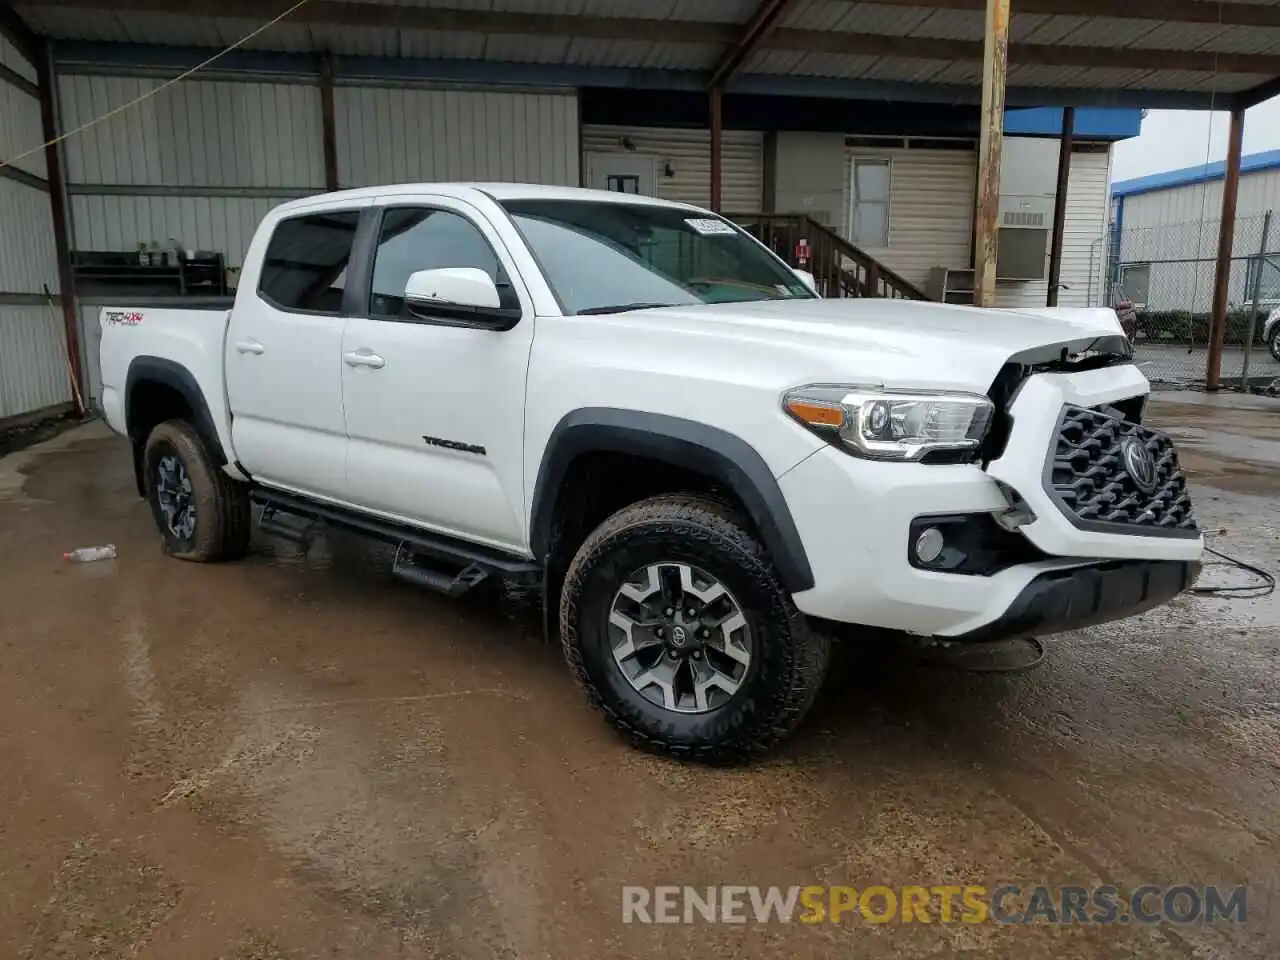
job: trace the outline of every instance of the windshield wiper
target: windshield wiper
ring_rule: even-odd
[[[674,304],[658,302],[646,302],[642,301],[616,305],[592,307],[577,311],[575,315],[600,315],[626,312],[645,309],[675,306]]]

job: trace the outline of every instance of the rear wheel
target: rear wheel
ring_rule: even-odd
[[[177,558],[199,562],[216,562],[239,558],[248,551],[250,532],[250,508],[247,489],[224,473],[213,461],[195,428],[185,421],[173,420],[158,425],[148,437],[143,458],[143,466],[147,497],[166,551]]]
[[[1280,361],[1280,323],[1277,323],[1271,332],[1268,342],[1269,351],[1275,360]]]
[[[617,512],[587,538],[567,571],[560,607],[561,638],[567,660],[590,699],[612,725],[637,744],[663,753],[714,761],[734,761],[760,754],[795,728],[811,706],[825,674],[829,653],[826,638],[810,632],[781,584],[766,553],[730,507],[704,496],[668,495],[643,501]]]

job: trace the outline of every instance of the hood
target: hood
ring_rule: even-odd
[[[728,314],[737,321],[775,327],[780,330],[801,329],[876,339],[889,335],[896,341],[930,341],[934,343],[980,343],[1010,355],[1045,346],[1117,335],[1123,333],[1113,311],[1103,308],[984,309],[930,302],[879,298],[844,298],[804,300],[774,300],[709,305],[692,309],[712,315]]]
[[[670,307],[610,315],[609,325],[641,328],[652,334],[664,332],[675,339],[708,337],[725,344],[722,355],[735,353],[728,345],[732,341],[769,353],[779,367],[804,367],[811,382],[820,375],[845,383],[854,375],[860,382],[910,388],[957,388],[985,394],[1002,366],[1011,359],[1045,360],[1057,358],[1064,346],[1073,353],[1089,349],[1098,339],[1123,336],[1114,312],[1104,309],[1045,308],[1027,311],[982,309],[929,302],[867,298],[780,300]]]

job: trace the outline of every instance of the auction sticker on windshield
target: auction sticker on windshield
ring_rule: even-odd
[[[718,220],[706,218],[687,218],[684,222],[700,235],[732,235],[736,233],[735,229],[729,224]]]

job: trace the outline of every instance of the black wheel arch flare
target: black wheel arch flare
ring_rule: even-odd
[[[169,359],[141,354],[131,360],[126,377],[124,397],[124,409],[126,428],[135,450],[135,473],[140,495],[145,495],[141,466],[141,452],[148,438],[135,434],[135,425],[138,421],[137,412],[134,408],[135,391],[140,384],[155,383],[172,389],[184,399],[193,412],[193,425],[199,434],[216,466],[220,466],[228,462],[220,441],[206,400],[196,378],[185,366]]]
[[[593,407],[576,409],[562,417],[550,435],[539,468],[532,501],[530,536],[534,556],[545,558],[549,550],[560,491],[574,460],[582,454],[597,452],[629,454],[649,458],[701,474],[730,490],[745,507],[789,592],[794,593],[813,588],[814,578],[802,541],[777,480],[760,454],[742,438],[723,430],[683,418],[654,413],[606,407]]]

